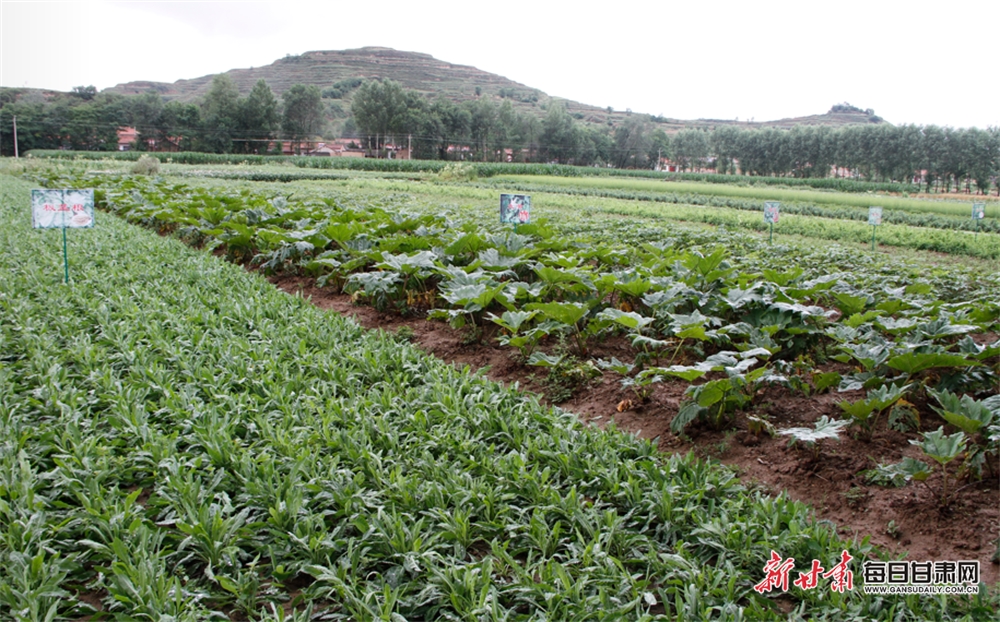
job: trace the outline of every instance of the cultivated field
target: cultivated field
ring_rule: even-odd
[[[335,172],[282,182],[286,167],[168,165],[158,177],[130,176],[128,163],[80,162],[7,164],[0,203],[0,524],[0,600],[20,619],[81,618],[102,610],[125,619],[534,619],[988,619],[996,613],[1000,423],[1000,237],[990,219],[978,234],[959,228],[960,211],[895,207],[903,216],[942,220],[880,227],[878,252],[867,251],[872,228],[846,214],[853,204],[791,200],[769,245],[754,194],[711,183],[662,192],[650,182],[529,177],[474,179],[417,171]],[[861,592],[864,561],[898,559],[909,549],[921,560],[978,560],[984,584],[978,596],[872,596]],[[101,212],[96,229],[69,231],[71,285],[61,285],[61,239],[55,231],[31,231],[27,193],[40,186],[95,188]],[[824,578],[816,588],[759,589],[772,552],[795,560],[792,581],[816,559],[829,569],[848,551],[855,587],[839,592]],[[498,192],[520,189],[533,195],[533,222],[515,229],[496,225]],[[317,304],[355,313],[364,324],[394,329],[371,332]],[[425,354],[447,339],[446,363]],[[449,362],[492,365],[478,374]],[[282,293],[262,277],[313,298]]]

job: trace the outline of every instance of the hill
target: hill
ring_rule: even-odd
[[[406,88],[460,100],[475,97],[477,88],[484,92],[497,94],[502,89],[512,89],[525,98],[542,93],[524,85],[469,66],[457,65],[438,60],[427,54],[398,51],[387,48],[367,47],[358,49],[335,51],[314,51],[295,56],[289,55],[267,66],[245,69],[234,69],[227,72],[243,94],[248,93],[257,80],[264,79],[278,96],[296,83],[314,84],[322,88],[343,80],[358,77],[365,79],[386,78],[396,81]],[[151,89],[158,91],[164,98],[190,102],[199,99],[207,93],[214,75],[207,75],[198,78],[178,81],[172,84],[142,81],[120,84],[107,90],[124,94],[139,94]]]
[[[395,80],[405,88],[425,93],[430,97],[442,96],[458,102],[483,97],[510,100],[517,110],[543,116],[549,102],[556,100],[563,102],[568,112],[578,120],[594,124],[620,124],[631,112],[617,111],[550,96],[540,90],[470,66],[453,64],[422,53],[401,51],[380,47],[366,47],[357,49],[334,51],[312,51],[296,56],[287,56],[267,66],[226,71],[245,96],[259,79],[264,79],[278,96],[296,83],[315,84],[322,89],[353,78],[371,79],[378,78]],[[831,113],[757,123],[707,119],[685,120],[654,117],[668,133],[686,128],[710,129],[725,125],[744,127],[791,127],[795,125],[842,125],[871,122],[872,118],[862,111]],[[120,84],[105,90],[131,96],[154,90],[167,100],[190,102],[200,100],[209,90],[214,74],[197,78],[181,80],[171,83],[136,81]]]
[[[485,96],[510,99],[517,109],[536,109],[543,115],[544,105],[553,98],[538,90],[500,76],[470,66],[454,64],[439,60],[427,54],[401,51],[379,47],[366,47],[357,49],[334,51],[313,51],[280,59],[267,66],[231,70],[226,73],[245,96],[259,79],[264,79],[278,97],[295,83],[314,84],[322,89],[352,78],[373,79],[390,79],[401,84],[404,88],[424,93],[430,97],[443,96],[455,101],[463,101]],[[138,81],[116,85],[107,91],[129,95],[140,94],[152,89],[168,100],[191,102],[200,99],[209,91],[214,74],[170,83]],[[562,99],[570,112],[593,122],[605,122],[608,112],[604,109]]]

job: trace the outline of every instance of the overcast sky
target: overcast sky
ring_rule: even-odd
[[[289,54],[377,46],[430,54],[438,59],[495,73],[553,95],[598,106],[685,119],[708,118],[764,121],[826,112],[834,103],[846,102],[873,110],[890,122],[974,127],[1000,126],[995,77],[999,49],[990,32],[1000,16],[998,0],[932,2],[909,0],[855,2],[686,0],[575,3],[511,0],[491,2],[416,0],[240,1],[121,2],[81,0],[63,2],[0,0],[0,86],[69,90],[75,86],[95,85],[99,90],[136,79],[168,82],[270,63]]]

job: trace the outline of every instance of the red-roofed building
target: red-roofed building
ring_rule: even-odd
[[[135,127],[121,127],[117,129],[118,145],[118,151],[127,151],[131,150],[133,145],[138,139],[138,133]]]
[[[136,142],[140,140],[138,130],[133,127],[120,127],[117,131],[118,151],[128,151],[133,150]],[[179,152],[180,138],[176,137],[170,137],[165,141],[160,142],[152,138],[145,138],[147,151],[164,152]]]

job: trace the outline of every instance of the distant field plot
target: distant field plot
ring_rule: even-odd
[[[653,193],[637,196],[632,192],[592,192],[572,186],[558,187],[544,185],[496,182],[456,184],[438,182],[412,183],[403,181],[345,179],[342,186],[360,192],[385,192],[418,198],[424,203],[475,206],[479,213],[493,215],[489,208],[502,191],[526,192],[538,197],[535,203],[538,214],[560,219],[560,223],[572,225],[582,218],[597,218],[601,214],[722,226],[732,231],[768,231],[763,219],[763,200],[690,195],[657,196]],[[977,236],[973,219],[930,214],[887,213],[876,235],[880,245],[996,260],[1000,258],[1000,220],[988,219],[979,225],[982,229]],[[867,224],[867,208],[824,207],[809,209],[783,203],[780,224],[775,227],[775,235],[792,235],[834,242],[862,244],[871,240],[872,230]],[[302,182],[320,192],[324,182]]]
[[[947,200],[917,199],[885,195],[763,187],[757,186],[615,178],[611,177],[590,177],[578,178],[531,176],[503,176],[496,178],[501,182],[505,180],[557,187],[624,190],[731,197],[843,206],[862,207],[866,209],[872,205],[879,205],[888,210],[897,210],[916,213],[932,213],[970,218],[972,201],[988,201],[988,215],[995,217],[1000,216],[1000,206],[995,197],[985,197],[973,195],[951,197]]]

